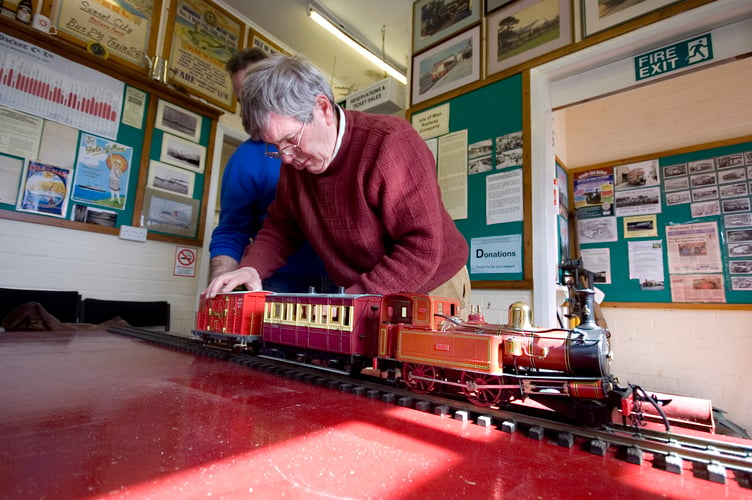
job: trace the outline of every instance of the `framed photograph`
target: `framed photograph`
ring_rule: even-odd
[[[566,0],[526,0],[515,2],[499,10],[487,17],[487,37],[488,41],[487,58],[487,70],[490,75],[540,56],[571,43],[572,39],[571,26],[571,4]]]
[[[446,39],[481,20],[481,1],[433,0],[418,0],[413,3],[413,54],[416,54],[429,47]]]
[[[206,149],[204,146],[185,140],[171,134],[165,133],[162,138],[162,145],[160,161],[164,162],[201,173],[204,172]]]
[[[486,0],[485,5],[485,13],[488,14],[501,7],[509,3],[514,0]]]
[[[202,121],[202,116],[163,100],[159,100],[157,110],[156,121],[155,126],[160,129],[198,143],[201,135]]]
[[[587,0],[580,0],[583,25],[583,36],[587,37],[599,32],[676,2],[678,0],[643,0],[639,1]]]
[[[147,187],[145,191],[145,198],[142,218],[145,222],[148,231],[152,231],[191,238],[195,238],[198,230],[199,200],[185,197]]]
[[[196,174],[192,172],[163,163],[151,160],[149,168],[147,183],[148,187],[162,191],[179,195],[191,198],[193,197]]]
[[[250,48],[257,47],[270,55],[283,54],[292,55],[287,51],[283,49],[283,48],[252,28],[249,28],[247,46]]]
[[[418,103],[476,81],[480,79],[481,44],[480,39],[480,25],[436,46],[413,58],[412,71],[412,104]]]
[[[166,31],[170,35],[165,38],[165,57],[169,62],[170,82],[183,87],[190,93],[202,97],[207,101],[231,112],[235,112],[236,102],[233,92],[231,78],[225,68],[225,64],[234,53],[244,47],[246,24],[210,0],[178,0],[172,2],[168,17]]]

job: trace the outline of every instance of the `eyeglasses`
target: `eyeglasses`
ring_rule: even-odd
[[[281,159],[284,157],[293,157],[301,152],[300,144],[302,139],[302,135],[310,117],[304,121],[304,122],[300,130],[297,135],[297,140],[295,144],[290,144],[279,149],[279,151],[269,151],[269,145],[267,142],[266,147],[265,156],[277,159]]]

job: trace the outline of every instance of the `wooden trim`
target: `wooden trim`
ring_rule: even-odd
[[[584,39],[525,62],[516,66],[511,67],[448,93],[426,100],[407,109],[406,114],[409,120],[412,114],[450,100],[458,96],[486,86],[527,70],[571,54],[645,26],[667,19],[682,12],[713,2],[715,0],[685,0],[657,10],[590,36]]]
[[[734,145],[752,141],[752,135],[749,135],[736,138],[720,140],[702,144],[689,146],[631,157],[614,160],[591,165],[572,168],[566,171],[570,174],[575,174],[596,169],[603,169],[621,165],[643,161],[656,159],[710,149]]]

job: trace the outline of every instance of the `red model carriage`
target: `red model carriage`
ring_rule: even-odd
[[[263,322],[264,305],[267,297],[271,292],[263,291],[239,292],[222,293],[208,299],[202,295],[200,299],[196,322],[196,329],[195,334],[201,337],[208,343],[220,344],[237,349],[245,349],[261,340],[261,330]]]

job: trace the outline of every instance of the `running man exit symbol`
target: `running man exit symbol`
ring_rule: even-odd
[[[713,59],[713,53],[710,32],[672,45],[663,47],[653,51],[639,55],[634,58],[636,81],[660,75]]]

